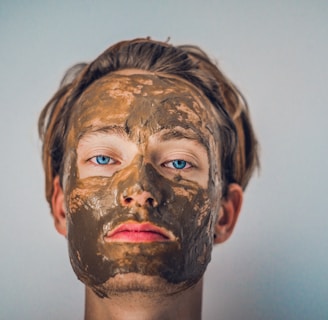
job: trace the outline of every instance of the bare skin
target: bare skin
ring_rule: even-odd
[[[68,237],[70,258],[75,273],[86,285],[86,319],[201,319],[202,278],[210,258],[216,232],[216,242],[223,242],[229,237],[236,222],[242,201],[242,190],[237,184],[230,185],[227,197],[222,200],[219,159],[220,139],[216,124],[221,122],[212,105],[193,87],[180,79],[148,73],[137,73],[132,70],[105,76],[91,85],[80,97],[73,113],[67,142],[63,190],[60,185],[59,178],[55,179],[52,205],[57,230]]]

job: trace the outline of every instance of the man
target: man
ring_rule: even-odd
[[[243,192],[258,162],[256,139],[250,121],[246,102],[240,93],[199,48],[190,46],[177,47],[148,39],[136,39],[118,43],[108,49],[91,63],[78,65],[67,73],[60,88],[44,109],[39,120],[40,135],[43,141],[43,159],[46,176],[46,195],[52,211],[57,231],[67,237],[71,264],[77,276],[86,286],[85,319],[201,319],[202,277],[210,260],[213,243],[223,243],[232,233],[241,208]]]

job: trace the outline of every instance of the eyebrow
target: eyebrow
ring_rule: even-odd
[[[179,139],[184,139],[193,140],[201,143],[206,145],[203,140],[204,140],[199,134],[191,129],[178,128],[174,128],[167,132],[159,132],[159,136],[158,138],[160,142],[161,142],[174,139],[181,140]]]
[[[78,136],[78,140],[84,139],[84,138],[92,135],[96,135],[99,133],[114,134],[123,138],[126,139],[128,135],[126,131],[123,127],[115,125],[107,126],[96,126],[92,125],[85,128],[80,132]]]

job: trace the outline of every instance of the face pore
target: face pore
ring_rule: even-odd
[[[103,77],[92,84],[84,91],[75,105],[72,113],[65,151],[63,185],[65,200],[69,253],[72,266],[79,279],[94,290],[99,296],[106,297],[125,290],[156,291],[161,288],[168,293],[179,291],[195,284],[200,280],[210,260],[213,242],[214,225],[219,211],[221,194],[219,143],[220,139],[218,129],[219,117],[213,106],[192,86],[182,79],[165,75],[127,70],[127,72],[117,72]]]

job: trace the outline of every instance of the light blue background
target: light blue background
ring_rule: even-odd
[[[1,278],[0,319],[82,319],[84,304],[83,286],[77,281],[68,261],[65,239],[56,233],[44,196],[40,149],[36,128],[38,115],[43,106],[55,91],[66,68],[76,62],[91,60],[110,45],[120,40],[143,36],[165,41],[169,36],[174,44],[198,44],[213,57],[247,97],[261,145],[262,170],[259,176],[254,178],[246,193],[244,207],[234,235],[228,242],[216,248],[205,278],[205,290],[203,308],[204,319],[252,320],[309,319],[328,319],[328,264],[327,147],[328,19],[328,2],[319,0],[309,1],[180,1],[32,1],[0,0],[0,120],[1,154],[0,271]]]

